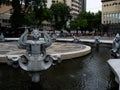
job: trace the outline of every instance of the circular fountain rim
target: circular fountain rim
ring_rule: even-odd
[[[56,57],[57,56],[61,56],[61,60],[66,60],[70,59],[84,56],[90,53],[91,51],[91,47],[87,45],[81,44],[77,44],[75,45],[80,45],[85,47],[82,49],[77,48],[79,49],[77,50],[65,52],[61,52],[63,53],[60,52],[51,54],[49,55],[54,56]],[[76,43],[72,43],[70,44],[74,44]]]
[[[84,49],[79,49],[71,51],[65,52],[59,52],[55,53],[57,52],[53,53],[50,53],[51,56],[55,57],[56,56],[60,56],[61,58],[59,59],[64,60],[65,60],[79,57],[84,56],[90,53],[91,51],[91,47],[87,45],[81,44],[71,43],[69,44],[81,45],[85,47]],[[6,51],[11,51],[6,54],[0,54],[0,62],[6,63],[7,61],[6,55],[16,55],[14,54],[19,55],[15,53],[17,52],[21,53],[19,54],[20,56],[22,52],[25,52],[25,50],[23,50],[23,49],[19,51],[20,50],[15,50],[13,53],[13,47],[16,46],[17,48],[17,45],[15,45],[15,42],[9,43],[11,42],[8,43],[7,42],[3,43],[4,45],[3,46],[5,47],[5,44],[9,46],[12,46],[13,44],[12,50],[7,50],[9,49],[4,50],[0,50],[2,52],[3,51],[8,52]],[[1,46],[2,44],[2,43],[0,44]],[[67,45],[69,45],[68,43]]]

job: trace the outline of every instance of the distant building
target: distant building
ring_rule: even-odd
[[[103,29],[110,31],[108,32],[118,33],[119,32],[120,34],[120,0],[102,0],[102,21]]]
[[[82,11],[86,11],[86,0],[47,0],[47,6],[49,9],[51,5],[55,3],[62,2],[60,3],[65,3],[67,5],[71,8],[71,12],[70,12],[72,16],[73,19],[77,17],[78,14]]]
[[[71,11],[70,14],[71,12],[72,18],[73,19],[77,18],[78,14],[82,11],[86,11],[86,0],[47,0],[47,7],[50,8],[53,3],[58,3],[59,2],[64,3],[70,7]],[[10,12],[11,14],[12,6],[1,5],[0,8],[0,26],[5,27],[5,26],[9,26],[10,25],[9,20],[9,19],[11,15]],[[45,29],[49,30],[53,29],[54,24],[51,25],[51,23],[46,21],[43,21],[43,29]]]
[[[70,7],[71,11],[70,11],[72,18],[73,19],[77,18],[78,14],[82,11],[86,11],[86,0],[47,0],[47,7],[50,8],[52,4],[62,2],[60,3],[65,3],[66,5]],[[51,25],[48,23],[45,24],[44,22],[43,27],[45,27],[45,29],[48,28],[48,29],[52,28],[53,25]]]
[[[80,0],[82,5],[81,6],[81,11],[86,11],[86,0]]]
[[[0,25],[1,27],[5,27],[10,25],[9,19],[11,15],[10,13],[12,8],[12,6],[1,5],[0,10]]]

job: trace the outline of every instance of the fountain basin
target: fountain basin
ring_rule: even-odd
[[[62,60],[65,60],[79,57],[84,56],[90,53],[91,51],[91,47],[86,45],[73,43],[62,43],[57,42],[53,43],[48,49],[47,47],[47,53],[54,57],[60,56],[61,61]],[[7,63],[7,60],[6,56],[9,55],[20,55],[25,53],[25,50],[23,49],[19,49],[17,46],[17,42],[3,42],[5,43],[0,43],[0,62],[3,63]]]

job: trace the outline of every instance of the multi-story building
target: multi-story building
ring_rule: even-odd
[[[120,32],[120,0],[102,0],[102,24],[104,28],[102,29],[105,29],[111,32],[116,33]]]
[[[10,25],[9,20],[11,14],[10,14],[12,7],[12,6],[1,5],[0,10],[0,25],[1,27],[5,27]]]
[[[58,3],[59,2],[64,3],[70,7],[71,11],[72,12],[70,12],[74,20],[74,18],[76,18],[79,13],[84,10],[85,12],[86,8],[86,0],[47,0],[47,7],[50,8],[50,6],[54,3]]]
[[[80,12],[84,10],[86,10],[86,0],[47,0],[47,7],[50,8],[53,3],[58,3],[59,2],[64,3],[70,7],[71,11],[70,13],[71,13],[73,19],[75,19]],[[10,9],[12,9],[12,6],[9,6],[1,5],[0,10],[0,24],[1,26],[5,26],[10,25],[9,21],[10,15]],[[50,22],[45,21],[44,20],[43,25],[45,28],[46,29],[51,29],[52,26],[54,26],[49,23]]]
[[[72,18],[73,19],[77,18],[78,14],[82,11],[86,11],[86,0],[47,0],[47,6],[49,9],[51,5],[55,3],[60,3],[58,2],[64,3],[70,7],[71,11],[70,11]],[[50,27],[51,29],[51,24],[50,26],[47,22],[47,26],[45,23],[44,26],[48,28]]]
[[[81,11],[86,11],[86,0],[80,0],[81,4],[82,4],[81,7]]]

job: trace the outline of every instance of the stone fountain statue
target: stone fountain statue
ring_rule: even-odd
[[[43,31],[39,31],[38,29],[34,29],[29,35],[28,29],[26,29],[22,36],[20,38],[18,42],[18,47],[24,49],[26,49],[26,53],[22,55],[18,56],[14,57],[16,56],[8,56],[7,58],[10,60],[14,61],[18,61],[19,66],[24,70],[29,72],[33,72],[31,73],[32,79],[33,82],[38,82],[40,79],[40,71],[48,69],[53,64],[54,58],[46,53],[46,48],[50,46],[52,43],[51,39],[47,33]]]
[[[73,36],[73,41],[74,43],[78,43],[80,41],[78,37],[77,36]]]
[[[95,42],[94,40],[95,46],[96,47],[98,48],[100,43],[100,36],[95,36]]]
[[[112,48],[111,53],[112,51],[112,55],[116,58],[114,59],[110,59],[107,61],[109,65],[115,76],[115,80],[119,85],[119,90],[120,90],[120,35],[117,33],[113,41]]]
[[[50,35],[53,42],[57,41],[56,40],[56,36],[55,33],[53,33]]]
[[[111,51],[113,56],[119,58],[120,56],[120,35],[117,33],[113,41],[112,48],[112,50]]]
[[[0,33],[0,42],[6,41],[5,40],[3,33]]]

